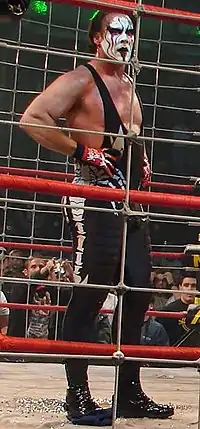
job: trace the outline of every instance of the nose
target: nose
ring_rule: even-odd
[[[121,41],[124,42],[128,42],[128,36],[124,30],[121,36]]]

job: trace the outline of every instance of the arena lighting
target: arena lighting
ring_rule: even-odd
[[[49,6],[47,2],[42,0],[32,0],[31,5],[32,10],[37,14],[40,15],[47,15],[49,8]]]

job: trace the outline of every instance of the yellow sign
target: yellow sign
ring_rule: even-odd
[[[192,255],[193,259],[193,265],[195,268],[199,268],[200,266],[200,255]]]
[[[200,310],[198,310],[198,311],[193,318],[191,322],[192,325],[199,323],[200,315]]]

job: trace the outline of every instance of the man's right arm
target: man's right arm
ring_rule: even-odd
[[[98,149],[85,146],[69,137],[56,126],[56,121],[71,110],[84,94],[87,87],[90,81],[91,77],[87,69],[81,66],[76,69],[61,76],[44,91],[32,102],[23,115],[20,121],[21,127],[38,143],[48,149],[61,153],[65,155],[72,156],[78,160],[92,165],[98,168],[103,169],[108,176],[113,176],[116,162],[118,157],[120,156],[120,152],[114,153],[110,153],[110,149]],[[29,124],[33,124],[33,126],[24,125],[25,123]],[[44,128],[49,126],[55,128]]]
[[[40,95],[36,97],[26,110],[20,121],[20,127],[38,143],[47,148],[65,155],[72,156],[76,149],[77,143],[56,127],[56,122],[63,114],[67,114],[82,96],[87,85],[88,85],[89,77],[88,71],[82,67],[78,67],[78,68],[61,76],[57,79],[44,91]],[[55,129],[41,128],[38,125],[55,127]],[[37,126],[34,127],[23,125],[25,123],[29,123]]]

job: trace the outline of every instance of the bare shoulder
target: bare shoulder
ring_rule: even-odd
[[[73,93],[79,94],[86,89],[87,85],[89,84],[91,80],[91,76],[87,68],[83,66],[80,66],[75,69],[71,71],[67,72],[63,74],[54,81],[46,88],[45,92],[53,92],[57,93],[57,91],[61,91],[66,94]]]
[[[63,74],[50,84],[31,104],[28,108],[26,112],[33,114],[37,112],[46,112],[55,119],[59,118],[64,112],[68,113],[70,109],[82,98],[83,94],[87,91],[87,87],[90,83],[91,79],[91,75],[87,68],[83,66],[80,66],[75,69],[71,71],[67,72]]]
[[[91,79],[91,74],[87,68],[81,65],[82,66],[79,66],[75,69],[67,72],[60,76],[57,80],[59,80],[63,82],[63,84],[68,82],[73,83],[79,86],[85,86],[90,83]]]

